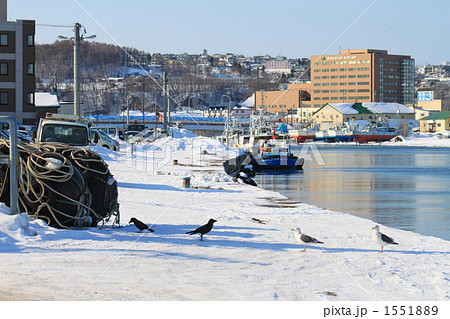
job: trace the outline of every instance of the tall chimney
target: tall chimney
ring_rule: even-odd
[[[0,21],[7,21],[7,0],[0,0]]]

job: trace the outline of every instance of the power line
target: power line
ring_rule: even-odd
[[[34,24],[37,26],[53,27],[60,28],[73,28],[73,26],[71,25],[61,25],[45,24]]]

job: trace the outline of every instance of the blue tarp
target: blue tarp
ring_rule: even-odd
[[[218,118],[196,117],[195,117],[171,115],[171,122],[178,121],[185,121],[208,122],[217,122],[219,123],[226,122],[226,118]],[[96,116],[91,116],[86,118],[87,120],[92,121],[121,121],[127,118],[126,116],[122,116],[116,115],[117,116],[107,115],[100,115]],[[129,119],[133,121],[141,121],[143,116],[129,116]],[[155,121],[155,115],[153,115],[143,117],[147,121]],[[238,119],[238,121],[245,121],[243,122],[250,121],[247,119]]]
[[[279,132],[286,133],[288,132],[288,128],[286,124],[281,123],[277,123],[277,126],[276,131]]]

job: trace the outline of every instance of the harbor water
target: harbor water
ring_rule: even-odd
[[[348,145],[336,144],[318,145],[314,144],[313,148],[302,149],[301,145],[293,146],[292,150],[295,155],[308,154],[312,159],[305,162],[303,171],[267,171],[257,174],[255,181],[263,188],[279,192],[291,199],[335,211],[342,212],[369,219],[383,225],[450,240],[450,149],[430,147],[406,147],[371,145]]]

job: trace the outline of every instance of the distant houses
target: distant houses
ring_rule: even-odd
[[[314,124],[322,129],[326,129],[347,126],[344,124],[362,120],[375,123],[378,122],[387,122],[391,119],[406,120],[414,120],[415,116],[414,111],[404,105],[396,103],[367,102],[369,103],[328,103],[323,106],[313,113],[311,119]]]
[[[228,116],[231,118],[248,118],[251,116],[253,108],[239,104],[239,103],[232,102],[230,103],[222,103],[217,105],[211,106],[203,112],[203,116],[207,117],[220,118],[227,118]]]

